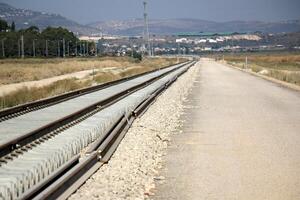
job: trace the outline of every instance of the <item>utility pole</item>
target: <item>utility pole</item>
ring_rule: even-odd
[[[180,47],[180,43],[178,41],[177,46],[177,63],[179,63]]]
[[[151,56],[151,52],[150,39],[149,30],[148,19],[147,6],[147,2],[146,0],[143,2],[144,8],[144,37],[143,35],[144,39],[144,45],[147,52],[148,50],[148,56]]]
[[[86,56],[86,50],[85,43],[82,43],[83,51],[82,55],[83,53],[83,56]]]
[[[25,36],[21,35],[21,50],[22,54],[22,58],[23,60],[25,56],[24,55],[24,37]]]
[[[95,42],[95,55],[97,58],[98,54],[98,43]]]
[[[78,51],[77,46],[78,45],[76,40],[75,45],[75,56],[76,58],[78,53],[76,52]]]
[[[45,43],[45,56],[48,57],[48,40],[46,40]]]
[[[152,50],[152,54],[151,52],[152,56],[155,56],[155,50],[154,45],[154,41],[152,39],[152,44],[151,42],[152,45],[152,49],[151,47]],[[152,36],[152,38],[153,38],[153,37]]]
[[[19,38],[18,43],[18,56],[20,59],[21,55],[21,43],[20,45],[21,42]]]
[[[5,38],[1,40],[2,44],[2,57],[5,58],[5,49],[4,42]]]
[[[246,55],[245,62],[245,68],[248,69],[248,57]]]
[[[69,58],[70,54],[70,41],[68,41],[67,44],[67,48],[68,52],[67,55]]]
[[[79,44],[79,53],[82,54],[82,50],[83,52],[82,48],[83,49],[81,42]]]
[[[36,57],[36,52],[35,43],[35,39],[33,39],[33,57]]]
[[[58,39],[57,43],[58,41],[57,46],[57,57],[60,57],[60,41]]]
[[[89,55],[89,45],[87,40],[86,45],[86,53],[88,57]]]
[[[65,41],[64,37],[62,41],[63,45],[63,57],[64,59],[66,55],[65,50]]]

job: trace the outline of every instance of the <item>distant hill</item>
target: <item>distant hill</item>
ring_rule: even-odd
[[[300,20],[285,21],[279,22],[272,22],[250,21],[241,21],[219,22],[208,21],[204,20],[192,19],[166,19],[162,20],[149,20],[149,27],[152,34],[175,34],[181,32],[254,32],[275,33],[292,32],[296,32],[300,31]],[[126,35],[141,35],[143,31],[143,19],[134,19],[136,20],[116,21],[102,21],[89,24],[89,26],[94,27],[101,30],[105,33],[109,34]]]
[[[31,26],[37,26],[41,29],[43,29],[49,26],[56,27],[61,27],[66,28],[72,31],[72,32],[81,34],[85,35],[89,35],[95,33],[99,33],[100,31],[95,28],[79,24],[60,15],[34,11],[23,9],[18,9],[4,3],[0,3],[0,18],[5,20],[9,22],[10,24],[13,20],[14,21],[17,29],[27,28]]]
[[[75,33],[78,33],[82,35],[87,35],[98,34],[101,32],[112,35],[141,35],[143,31],[143,19],[126,20],[102,21],[97,22],[86,25],[82,25],[66,18],[60,15],[28,10],[26,9],[18,9],[4,3],[0,3],[0,18],[1,18],[9,22],[15,21],[17,29],[23,28],[27,28],[34,25],[39,27],[41,30],[49,26],[56,27],[60,26],[68,29]],[[246,21],[217,22],[204,20],[192,19],[158,19],[149,21],[150,32],[153,34],[157,34],[161,35],[166,34],[173,34],[185,32],[256,32],[256,31],[268,33],[299,32],[300,30],[300,20],[296,20],[277,22]]]

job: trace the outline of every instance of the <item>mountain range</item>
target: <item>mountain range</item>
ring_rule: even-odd
[[[38,26],[41,30],[49,26],[56,27],[63,27],[68,29],[75,33],[83,35],[90,35],[103,33],[110,35],[120,35],[131,36],[142,35],[144,23],[143,19],[123,20],[101,21],[83,25],[68,19],[62,16],[61,15],[16,8],[4,3],[0,3],[0,18],[10,22],[14,21],[16,25],[17,29],[26,28],[30,26]],[[248,21],[241,21],[219,22],[195,19],[157,19],[153,20],[149,20],[149,27],[151,34],[163,35],[164,34],[170,35],[170,34],[194,32],[263,32],[267,33],[298,32],[300,31],[300,20],[295,20],[276,22]]]
[[[149,28],[152,34],[168,34],[194,32],[258,32],[271,33],[294,32],[300,32],[300,20],[294,20],[278,22],[245,21],[216,22],[212,21],[201,20],[195,19],[161,19],[157,20],[149,20]],[[89,24],[88,25],[95,28],[100,29],[105,33],[120,35],[142,35],[144,23],[143,19],[133,19],[135,20],[113,21],[102,21]]]
[[[84,35],[89,35],[99,33],[101,32],[95,28],[84,25],[78,23],[68,19],[60,15],[43,12],[34,11],[26,9],[21,9],[15,8],[9,5],[4,3],[0,3],[0,18],[5,20],[10,23],[15,22],[17,29],[27,28],[31,26],[36,26],[40,28],[40,29],[44,29],[49,26],[56,27],[62,27],[72,31],[72,32]]]

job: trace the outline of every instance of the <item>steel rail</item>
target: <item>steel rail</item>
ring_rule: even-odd
[[[34,130],[21,136],[14,138],[0,145],[0,158],[3,158],[13,152],[17,152],[12,154],[8,159],[9,160],[13,159],[18,156],[18,152],[21,153],[23,152],[18,150],[35,141],[38,143],[33,143],[33,147],[44,141],[38,141],[38,139],[48,134],[56,133],[60,130],[64,130],[72,126],[76,123],[94,114],[100,110],[107,107],[112,104],[129,95],[143,88],[161,78],[169,74],[178,69],[191,63],[190,61],[186,63],[182,64],[175,68],[140,84],[134,86],[125,91],[121,91],[115,95],[112,96],[100,101],[80,110],[62,118]],[[25,151],[27,149],[22,149]]]
[[[66,93],[52,97],[47,98],[40,100],[35,101],[5,109],[1,110],[0,111],[0,123],[7,120],[36,110],[51,106],[71,99],[87,94],[94,92],[113,86],[142,76],[164,69],[174,66],[175,65],[171,65],[164,67],[143,73],[128,77],[126,77],[121,79],[106,83],[77,90]],[[187,62],[183,62],[178,64],[185,64],[189,62]]]
[[[88,150],[85,155],[80,161],[77,156],[60,168],[47,179],[37,185],[29,191],[28,191],[19,198],[22,200],[27,200],[31,199],[38,200],[67,199],[72,194],[103,165],[108,162],[122,140],[135,119],[143,115],[144,113],[158,97],[161,94],[193,65],[191,64],[187,69],[183,71],[164,85],[159,88],[145,100],[138,105],[136,109],[127,115],[120,118],[110,130],[101,138],[90,145]]]

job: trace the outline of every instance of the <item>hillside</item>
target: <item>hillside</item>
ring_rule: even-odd
[[[43,29],[49,26],[56,27],[61,26],[79,34],[86,35],[98,34],[102,32],[106,34],[121,35],[141,35],[143,31],[143,27],[144,23],[143,19],[124,20],[102,21],[97,22],[86,25],[82,25],[66,18],[60,15],[28,10],[26,9],[18,9],[4,3],[0,3],[0,18],[1,18],[9,22],[15,21],[17,29],[26,28],[33,25],[37,26],[42,29]],[[185,32],[256,32],[256,31],[268,33],[299,32],[300,30],[300,20],[296,20],[276,22],[248,21],[241,21],[219,22],[195,19],[157,19],[149,21],[150,30],[152,34],[173,34]]]
[[[56,27],[61,27],[66,28],[72,31],[72,32],[81,34],[85,35],[89,35],[95,33],[100,33],[98,32],[100,31],[95,28],[90,27],[82,25],[79,24],[60,15],[34,11],[23,9],[18,9],[4,3],[0,3],[0,18],[5,20],[9,22],[10,24],[13,20],[15,22],[17,29],[27,28],[31,26],[37,26],[41,29],[43,29],[49,26]]]
[[[244,21],[218,22],[208,21],[204,20],[190,19],[167,19],[163,20],[149,20],[149,26],[151,33],[156,34],[173,34],[181,32],[256,32],[256,31],[268,33],[295,32],[300,31],[300,21],[298,20],[278,22]],[[89,24],[91,26],[102,30],[104,33],[122,35],[140,35],[143,31],[143,19],[134,19],[136,20],[118,21],[102,21]]]

